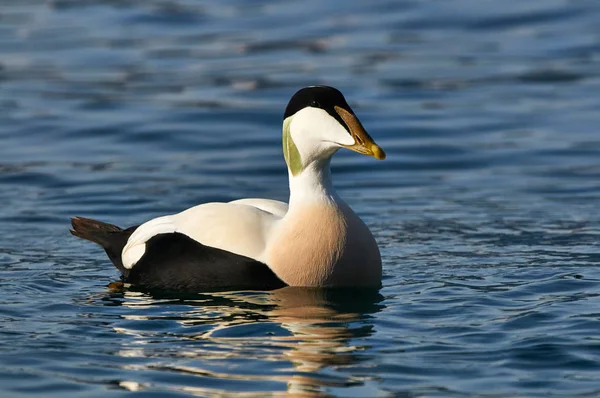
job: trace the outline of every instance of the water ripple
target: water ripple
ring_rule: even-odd
[[[500,3],[468,0],[351,3],[201,2],[186,0],[96,0],[0,1],[0,234],[0,391],[11,396],[105,396],[132,392],[161,396],[262,396],[503,397],[507,396],[590,397],[600,396],[600,328],[599,160],[599,67],[598,5],[593,0]],[[389,155],[384,163],[341,151],[332,162],[337,190],[370,226],[379,243],[384,261],[384,285],[380,292],[352,292],[287,288],[268,292],[219,292],[181,296],[143,292],[117,284],[117,274],[99,249],[70,237],[67,218],[79,214],[126,226],[205,202],[260,196],[287,200],[287,178],[280,147],[281,119],[286,101],[295,90],[310,83],[339,86],[368,130]]]

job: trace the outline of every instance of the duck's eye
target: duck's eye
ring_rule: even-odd
[[[312,100],[310,104],[311,107],[319,108],[320,106],[319,102],[318,102],[314,100]]]

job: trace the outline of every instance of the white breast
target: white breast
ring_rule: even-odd
[[[352,210],[343,202],[330,201],[308,203],[296,206],[287,214],[283,221],[277,224],[266,252],[266,262],[281,280],[291,286],[375,286],[380,283],[382,270],[380,254],[376,243],[368,228]]]

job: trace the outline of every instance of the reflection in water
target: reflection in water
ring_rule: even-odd
[[[270,317],[292,333],[290,337],[282,337],[278,340],[289,342],[288,350],[283,353],[291,361],[298,372],[316,372],[327,366],[348,365],[360,359],[353,353],[362,348],[351,345],[351,338],[370,336],[373,332],[373,325],[368,323],[353,327],[351,323],[363,320],[366,314],[365,307],[360,305],[363,298],[371,312],[377,311],[376,303],[380,296],[371,292],[364,296],[359,295],[358,302],[349,291],[339,293],[320,289],[312,289],[288,287],[273,292],[271,296],[277,306],[268,313]],[[288,391],[294,393],[307,392],[320,392],[324,384],[324,380],[295,373],[288,382]],[[346,383],[353,382],[349,379]]]
[[[364,347],[353,344],[353,339],[369,337],[375,330],[369,316],[383,309],[382,297],[377,290],[336,290],[288,287],[268,292],[226,292],[180,296],[165,294],[147,294],[127,289],[111,293],[102,299],[109,305],[120,305],[132,309],[131,313],[123,313],[121,322],[117,322],[111,327],[115,331],[135,338],[117,353],[121,357],[154,359],[149,364],[140,366],[132,363],[124,366],[129,370],[170,372],[202,379],[177,379],[176,385],[160,386],[153,379],[146,383],[135,380],[121,380],[119,387],[136,391],[150,386],[182,391],[198,395],[215,394],[206,379],[218,379],[223,381],[268,382],[283,383],[288,393],[301,396],[324,395],[327,388],[341,388],[363,385],[363,380],[338,373],[336,368],[358,363],[361,359],[359,353]],[[276,366],[275,372],[266,372],[244,366],[221,366],[223,360],[260,361],[270,367]],[[168,350],[161,349],[161,344],[168,344]]]

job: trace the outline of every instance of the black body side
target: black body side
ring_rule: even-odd
[[[126,281],[138,286],[142,286],[149,289],[164,289],[186,291],[202,291],[220,288],[225,288],[233,290],[255,289],[260,290],[278,288],[286,286],[270,269],[267,265],[250,258],[212,247],[203,245],[187,236],[179,233],[158,234],[146,242],[146,251],[142,257],[129,272]]]

